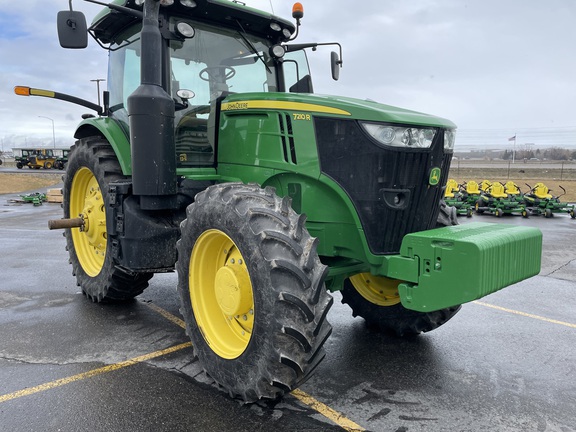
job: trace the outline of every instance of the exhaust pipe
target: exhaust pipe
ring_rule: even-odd
[[[174,122],[175,108],[173,98],[162,88],[163,52],[163,41],[159,28],[159,0],[145,0],[143,24],[141,35],[141,84],[128,98],[127,104],[129,120],[132,166],[133,193],[140,196],[140,207],[146,210],[156,210],[176,208],[177,179],[176,174],[176,158],[174,134]]]

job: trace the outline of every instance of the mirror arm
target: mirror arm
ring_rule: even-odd
[[[342,67],[343,62],[342,57],[343,50],[341,44],[337,42],[327,42],[325,43],[311,43],[295,44],[291,44],[283,45],[286,51],[287,52],[291,52],[301,50],[307,48],[311,48],[314,50],[316,50],[318,46],[324,46],[337,45],[339,48],[339,59],[338,64]]]
[[[106,3],[95,0],[84,0],[84,1],[96,4],[110,8],[110,9],[130,15],[140,19],[143,19],[144,14],[142,12],[125,7],[110,3]],[[70,0],[71,3],[72,0]]]

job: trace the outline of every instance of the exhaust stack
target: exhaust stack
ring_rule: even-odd
[[[144,4],[144,14],[141,38],[141,84],[128,98],[127,104],[129,119],[132,168],[133,193],[140,196],[140,207],[146,210],[157,210],[175,208],[177,188],[175,143],[174,138],[174,118],[175,112],[174,101],[162,86],[162,72],[163,68],[162,51],[163,40],[159,28],[159,0],[146,0]]]

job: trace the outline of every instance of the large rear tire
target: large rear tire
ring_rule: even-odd
[[[187,331],[192,341],[195,353],[207,373],[231,396],[250,403],[263,398],[274,399],[295,388],[306,380],[325,355],[323,346],[331,331],[326,315],[333,301],[323,285],[328,268],[321,264],[316,252],[317,240],[310,237],[304,225],[305,218],[296,214],[290,207],[289,199],[278,197],[272,188],[235,183],[211,186],[196,196],[195,202],[187,208],[187,218],[181,225],[182,236],[178,244],[178,289]]]
[[[92,137],[79,140],[71,149],[68,166],[64,179],[63,196],[64,218],[73,218],[82,217],[86,223],[83,230],[76,228],[64,230],[71,263],[79,286],[87,297],[96,303],[105,300],[128,300],[140,294],[147,286],[152,273],[136,273],[116,266],[112,257],[111,242],[107,239],[106,220],[109,216],[109,205],[108,186],[110,182],[126,178],[122,175],[119,163],[113,150],[109,143],[100,137]]]

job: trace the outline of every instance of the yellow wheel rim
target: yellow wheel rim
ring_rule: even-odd
[[[392,306],[401,302],[401,301],[398,291],[398,286],[402,281],[385,277],[375,276],[369,273],[361,273],[350,277],[350,280],[357,291],[363,298],[374,304],[381,306]]]
[[[208,230],[201,235],[196,242],[192,251],[189,268],[189,283],[192,308],[197,323],[206,341],[215,353],[224,359],[234,359],[241,355],[248,346],[252,333],[254,321],[254,307],[253,290],[245,260],[234,242],[224,232],[217,230]]]
[[[77,257],[83,269],[87,275],[94,277],[99,274],[104,264],[107,241],[105,205],[100,187],[92,171],[85,167],[81,167],[75,174],[71,185],[69,209],[71,217],[83,217],[85,226],[81,229],[70,229]]]

